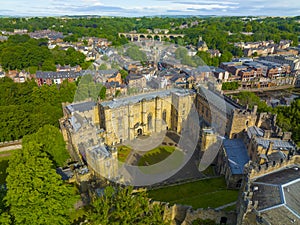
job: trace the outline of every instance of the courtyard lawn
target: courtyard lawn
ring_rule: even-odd
[[[194,209],[201,208],[214,208],[219,207],[232,202],[236,201],[238,197],[238,190],[230,190],[226,189],[226,184],[223,176],[216,178],[212,178],[184,184],[181,185],[171,186],[149,191],[149,197],[155,200],[164,202],[168,202],[171,204],[175,204],[191,205]]]
[[[117,148],[118,152],[118,160],[122,162],[125,162],[126,160],[126,159],[130,153],[131,152],[131,148],[123,145],[124,146],[120,146]]]
[[[138,163],[139,166],[146,166],[155,164],[165,159],[175,151],[175,147],[173,146],[160,146],[156,148],[153,148],[155,149],[149,151],[141,157]]]

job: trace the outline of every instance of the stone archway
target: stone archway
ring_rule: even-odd
[[[143,135],[143,133],[142,128],[138,128],[140,129],[137,129],[137,135],[139,136]]]

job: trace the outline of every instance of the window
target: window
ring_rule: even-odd
[[[153,114],[149,113],[147,119],[148,130],[152,129],[153,125],[152,127],[152,115]]]
[[[166,110],[164,110],[162,114],[162,118],[163,122],[167,123],[166,122]]]
[[[118,128],[119,130],[123,129],[123,122],[122,117],[118,117]]]

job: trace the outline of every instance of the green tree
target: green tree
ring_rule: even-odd
[[[238,82],[223,82],[222,85],[222,90],[237,90],[239,86]]]
[[[232,97],[235,99],[239,99],[239,103],[246,106],[247,104],[251,110],[255,104],[256,105],[258,106],[258,112],[267,112],[271,111],[271,107],[270,107],[265,103],[267,102],[262,101],[255,93],[246,91],[243,91],[239,93],[236,95]]]
[[[107,65],[104,63],[102,63],[99,67],[98,69],[101,70],[107,70]]]
[[[140,50],[138,46],[134,45],[130,46],[126,51],[126,55],[130,57],[131,59],[141,61],[146,61],[147,59],[146,53]]]
[[[122,69],[118,72],[120,72],[122,79],[124,79],[128,76],[128,72],[125,70]]]
[[[45,60],[42,65],[42,70],[45,71],[56,71],[56,67],[53,60],[49,59],[47,60]]]
[[[76,200],[74,190],[70,187],[64,184],[60,176],[56,172],[51,161],[47,157],[46,153],[41,150],[42,146],[32,141],[25,143],[24,142],[22,150],[13,154],[8,168],[7,187],[8,190],[5,198],[6,204],[10,209],[9,213],[12,217],[15,225],[22,224],[26,225],[39,224],[69,224],[69,214]]]
[[[53,162],[56,167],[61,166],[63,166],[68,158],[70,157],[66,149],[66,145],[62,135],[59,130],[59,129],[51,125],[46,125],[41,128],[35,133],[31,135],[25,136],[23,139],[23,143],[27,143],[28,142],[33,141],[41,145],[42,149],[41,150],[47,153],[49,157]]]
[[[114,188],[110,186],[105,189],[103,196],[93,199],[92,206],[88,214],[88,219],[91,224],[104,224],[102,225],[111,224],[138,224],[142,225],[147,224],[166,224],[162,217],[163,209],[158,205],[150,205],[147,196],[145,192],[138,193],[133,195],[132,192],[132,187],[118,188],[114,189]]]
[[[107,99],[106,98],[106,87],[104,86],[102,86],[101,90],[100,88],[99,96],[101,100]]]

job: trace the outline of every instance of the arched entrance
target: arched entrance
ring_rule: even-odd
[[[138,136],[141,136],[143,133],[142,129],[140,127],[137,131]]]

